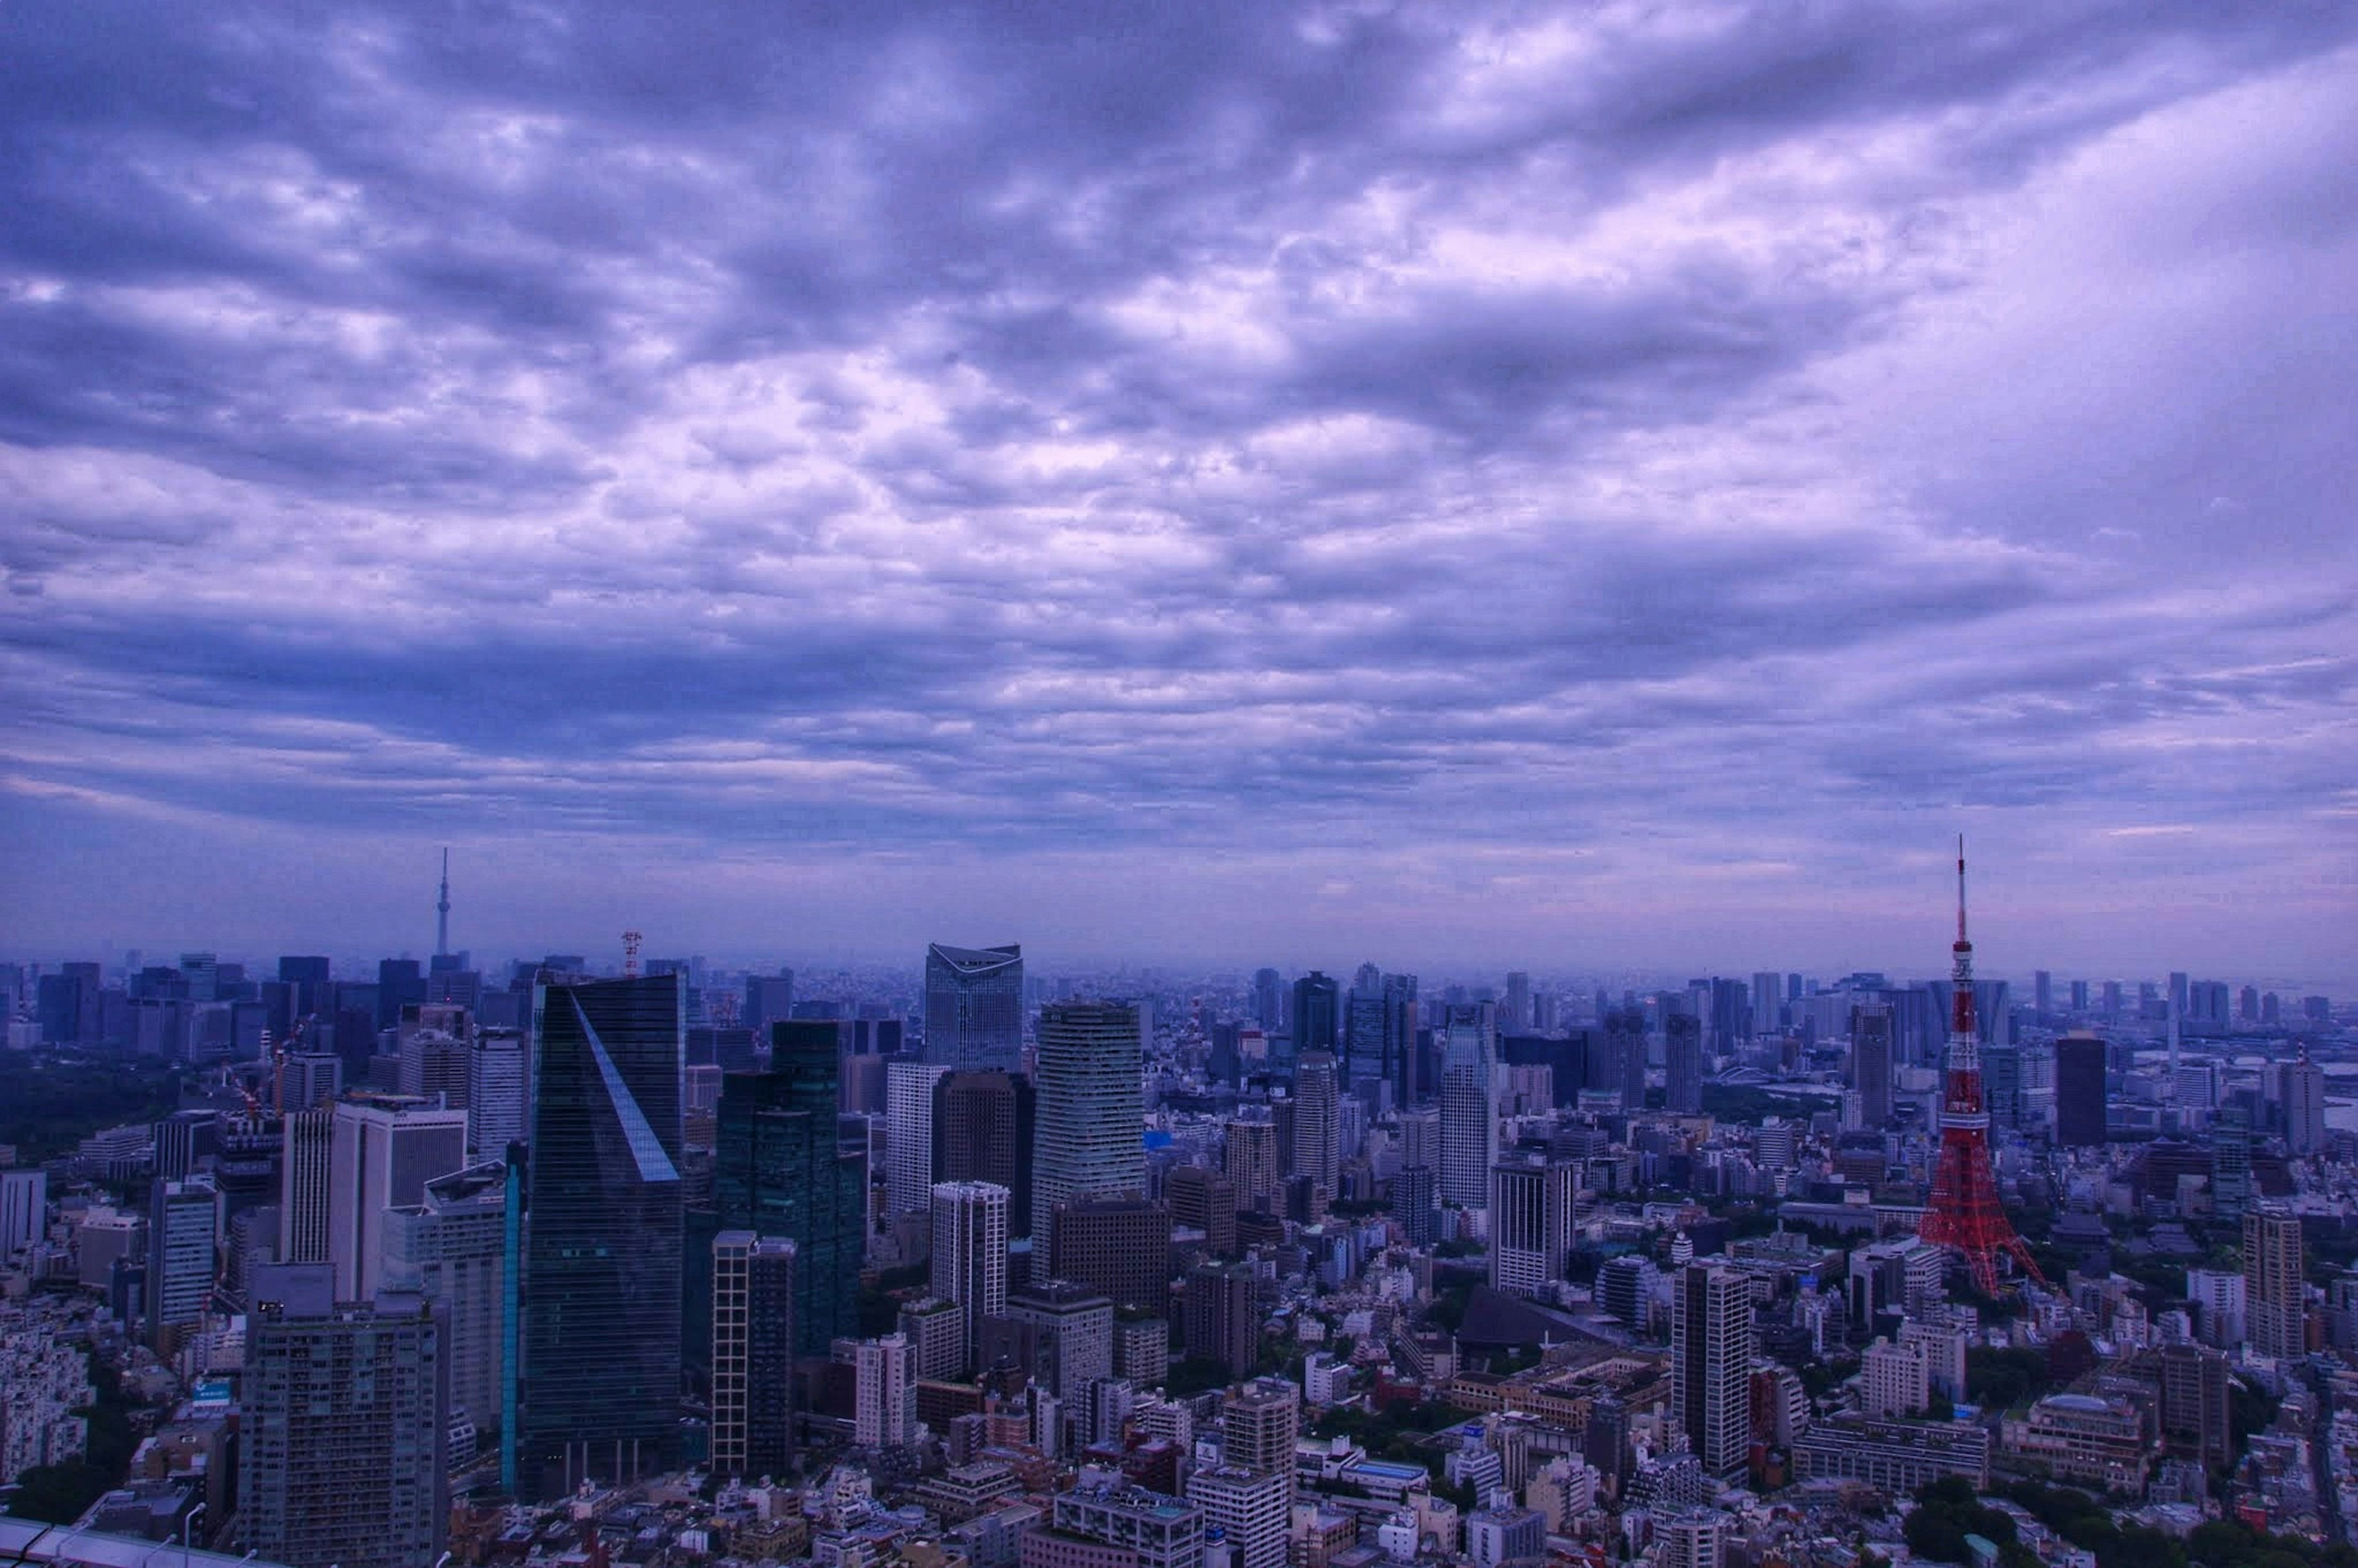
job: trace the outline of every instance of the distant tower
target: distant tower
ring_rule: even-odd
[[[1958,863],[1959,897],[1957,935],[1952,949],[1952,1020],[1947,1056],[1940,1155],[1931,1199],[1920,1223],[1920,1235],[1926,1242],[1952,1249],[1963,1256],[1980,1290],[1994,1294],[1999,1284],[1999,1258],[2010,1256],[2031,1279],[2046,1282],[2028,1249],[2005,1216],[1997,1193],[1988,1142],[1989,1117],[1985,1107],[1972,970],[1972,947],[1966,933],[1963,842],[1960,836]]]
[[[438,934],[435,953],[438,957],[449,954],[449,916],[450,906],[448,870],[449,866],[449,852],[446,847],[442,853],[442,868],[438,903]]]

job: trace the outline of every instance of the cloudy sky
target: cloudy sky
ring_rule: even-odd
[[[794,958],[1014,939],[1048,957],[1531,968],[1940,967],[1952,835],[1974,839],[1978,941],[1987,968],[2357,983],[2358,6],[2301,3],[1037,5],[11,4],[0,38],[0,947],[426,951],[437,848],[453,847],[457,940],[480,951],[609,950],[630,924],[657,949]]]

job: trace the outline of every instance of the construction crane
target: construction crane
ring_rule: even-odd
[[[631,929],[622,933],[625,955],[624,976],[627,979],[637,978],[639,971],[639,952],[644,937],[638,930]]]

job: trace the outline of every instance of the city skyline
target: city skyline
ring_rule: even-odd
[[[897,954],[941,939],[1019,942],[1046,960],[1679,968],[1914,965],[1936,950],[1948,841],[1974,840],[1991,974],[2212,971],[2349,988],[2358,571],[2343,507],[2358,443],[2347,321],[2358,313],[2358,14],[2341,7],[1744,8],[1244,7],[873,9],[790,23],[723,6],[599,18],[492,11],[453,22],[339,0],[120,16],[103,6],[0,10],[0,946],[46,960],[137,946],[423,953],[434,860],[451,847],[454,946],[605,952],[626,927],[675,952]]]

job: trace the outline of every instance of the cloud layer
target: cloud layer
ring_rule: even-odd
[[[0,21],[0,682],[8,697],[5,931],[28,950],[129,936],[394,943],[427,845],[453,841],[488,885],[483,945],[590,939],[626,909],[716,953],[903,947],[975,926],[1090,954],[1736,966],[1937,958],[1944,836],[1974,833],[2024,962],[2128,970],[2205,963],[2335,981],[2352,928],[2358,428],[2358,13],[2309,5],[1053,5],[585,8],[10,5]]]

